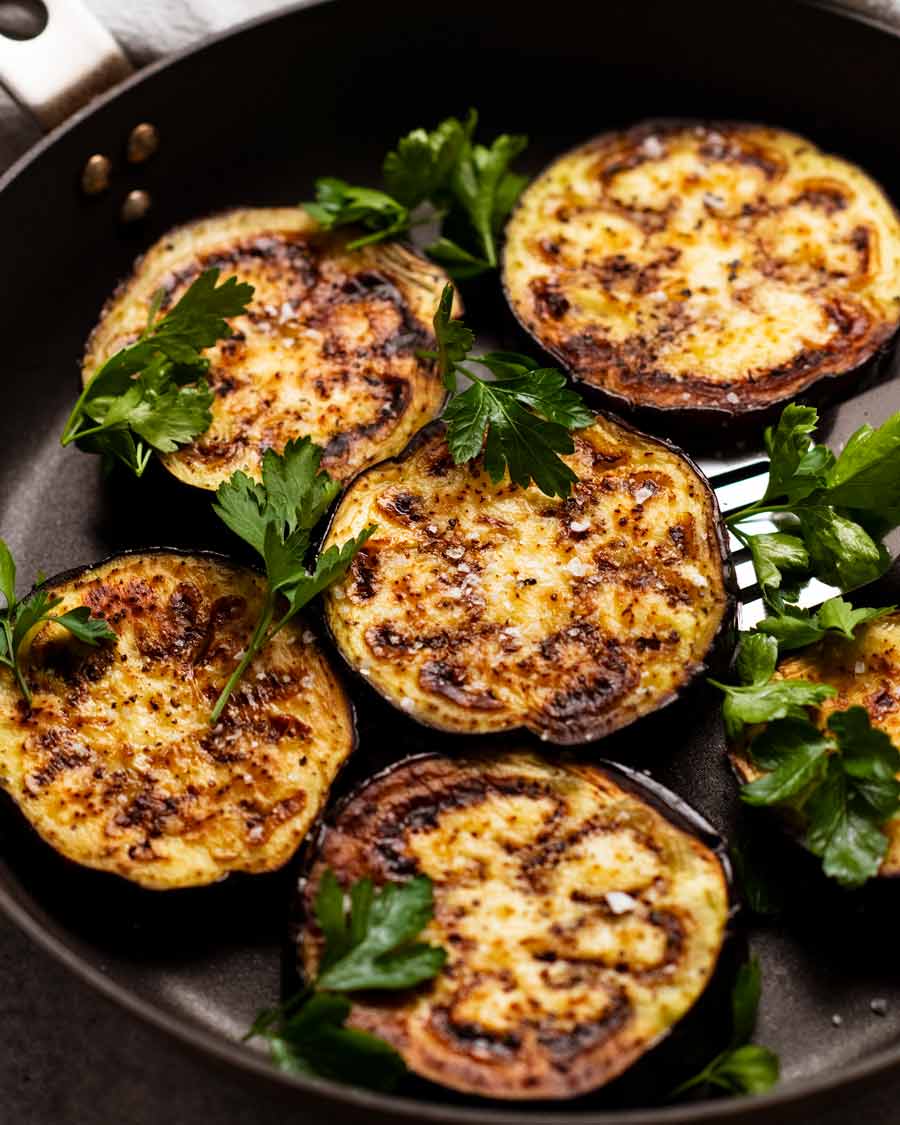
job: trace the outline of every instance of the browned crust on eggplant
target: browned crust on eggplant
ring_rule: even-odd
[[[824,701],[819,708],[810,709],[810,718],[823,731],[830,714],[855,706],[866,708],[873,726],[885,732],[900,747],[900,613],[895,613],[858,628],[853,642],[831,635],[797,653],[790,654],[781,660],[774,675],[775,679],[803,679],[828,684],[836,688],[836,695]],[[760,777],[765,773],[749,758],[748,741],[763,728],[757,726],[729,748],[730,760],[740,780],[745,784]],[[878,874],[880,878],[900,876],[900,816],[884,825],[889,844]],[[792,816],[786,819],[788,827],[799,832],[802,827]]]
[[[478,734],[526,728],[557,744],[576,744],[599,738],[673,701],[699,673],[732,620],[733,577],[715,496],[699,469],[675,447],[600,414],[593,426],[574,435],[576,451],[566,459],[580,478],[568,500],[547,498],[533,486],[524,491],[505,479],[495,486],[479,461],[454,466],[439,423],[420,433],[401,457],[373,468],[353,481],[335,511],[324,545],[340,543],[370,522],[379,525],[343,580],[325,594],[325,619],[340,653],[374,688],[416,720],[449,731]]]
[[[355,736],[351,704],[308,628],[300,620],[291,624],[254,660],[215,727],[207,722],[212,706],[248,640],[263,600],[262,577],[221,557],[160,550],[123,555],[51,579],[46,587],[63,600],[59,613],[83,603],[108,620],[118,637],[93,648],[76,641],[59,626],[45,625],[31,639],[25,667],[34,702],[29,711],[7,670],[0,670],[0,781],[41,837],[74,862],[120,875],[153,890],[217,882],[231,871],[262,872],[280,867],[295,852],[325,801],[331,782],[353,747]]]
[[[445,1086],[499,1099],[570,1098],[607,1083],[655,1045],[690,1008],[711,978],[722,944],[729,911],[728,877],[715,852],[595,766],[558,765],[532,754],[513,753],[471,758],[419,757],[397,765],[361,786],[325,828],[303,894],[307,924],[300,938],[301,967],[311,977],[321,953],[321,935],[313,920],[313,903],[323,870],[331,868],[345,887],[365,876],[377,884],[426,873],[434,884],[435,916],[421,937],[445,947],[449,960],[435,981],[404,994],[356,996],[348,1024],[377,1034],[395,1046],[413,1071]]]
[[[165,292],[162,312],[170,308],[204,269],[219,267],[222,278],[234,275],[257,288],[246,315],[231,319],[233,335],[209,350],[209,381],[215,393],[211,428],[192,443],[161,458],[168,469],[186,483],[212,490],[239,468],[257,477],[265,449],[281,450],[290,439],[307,434],[324,447],[323,465],[333,476],[345,480],[364,467],[401,451],[413,434],[440,412],[446,395],[434,362],[417,354],[434,346],[431,320],[446,278],[441,270],[396,241],[349,251],[347,245],[359,231],[322,232],[300,208],[258,208],[232,211],[188,224],[166,234],[136,263],[134,272],[108,300],[87,345],[82,374],[86,383],[113,352],[136,338],[145,325],[150,301],[159,288]]]
[[[866,371],[895,336],[900,318],[900,221],[884,191],[856,166],[819,150],[803,137],[764,126],[733,122],[649,121],[625,131],[605,133],[557,159],[523,194],[508,227],[502,268],[507,299],[521,325],[580,380],[630,407],[733,415],[762,410],[795,397],[819,381]],[[650,186],[649,171],[657,161],[670,170]]]

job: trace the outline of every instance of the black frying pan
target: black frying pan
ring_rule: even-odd
[[[58,447],[57,437],[76,391],[80,349],[104,299],[140,251],[170,226],[209,211],[240,204],[291,203],[305,197],[316,174],[331,173],[373,181],[386,144],[408,129],[478,105],[486,129],[529,132],[531,169],[585,137],[650,115],[757,119],[793,128],[863,164],[900,200],[900,127],[896,97],[900,42],[888,33],[813,6],[762,0],[733,9],[719,0],[648,0],[609,4],[552,0],[541,9],[471,0],[440,6],[415,0],[347,1],[289,11],[213,41],[131,78],[44,140],[0,181],[0,230],[5,282],[0,314],[4,380],[0,405],[0,526],[26,574],[58,571],[132,546],[224,547],[204,499],[159,471],[138,484],[117,477],[102,483],[95,459]],[[94,873],[73,870],[48,851],[5,803],[1,808],[0,905],[36,940],[125,1008],[284,1098],[286,1110],[349,1122],[599,1122],[756,1121],[810,1120],[833,1088],[900,1067],[900,987],[892,888],[850,897],[824,885],[802,855],[783,849],[778,861],[790,899],[782,920],[750,929],[767,982],[758,1038],[780,1051],[786,1079],[770,1096],[671,1108],[616,1110],[602,1096],[564,1108],[486,1106],[454,1099],[428,1087],[394,1100],[330,1083],[285,1078],[238,1039],[256,1011],[289,984],[285,943],[295,870],[156,897]],[[603,755],[649,769],[723,830],[734,830],[737,811],[711,695],[646,722],[603,743]],[[350,772],[359,775],[404,751],[439,748],[440,738],[360,698],[362,745]],[[899,385],[889,380],[829,412],[826,422],[834,441],[900,407]],[[499,342],[512,342],[513,323],[489,285],[469,297],[472,323],[489,326]],[[143,120],[159,128],[160,152],[147,164],[128,166],[123,151],[130,129]],[[89,199],[78,187],[82,168],[93,152],[113,157],[111,189]],[[148,191],[153,202],[144,221],[123,224],[121,202],[135,188]],[[888,999],[887,1016],[872,1015],[873,997]]]

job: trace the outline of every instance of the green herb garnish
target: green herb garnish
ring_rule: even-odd
[[[309,571],[305,564],[312,530],[340,490],[340,484],[319,468],[323,450],[306,437],[289,442],[281,455],[267,449],[262,461],[262,483],[256,482],[239,470],[217,489],[214,511],[229,529],[253,547],[265,563],[267,587],[262,613],[240,662],[230,676],[211,714],[210,722],[217,722],[232,692],[256,654],[315,596],[344,576],[354,556],[375,529],[371,525],[339,547],[335,545],[318,555]],[[287,604],[276,620],[276,612],[282,598]]]
[[[433,321],[438,351],[426,354],[438,359],[440,374],[453,396],[444,413],[448,444],[455,463],[460,464],[483,454],[485,467],[495,484],[508,472],[513,483],[526,488],[532,481],[548,496],[568,496],[577,477],[558,454],[573,452],[574,446],[570,431],[593,424],[594,416],[577,393],[568,388],[564,374],[516,353],[492,352],[477,356],[469,354],[474,343],[474,334],[459,321],[452,319],[453,286],[446,285]],[[494,375],[493,381],[481,378],[463,363],[480,363]],[[472,382],[463,392],[458,390],[457,375],[461,373]]]
[[[417,128],[401,139],[383,162],[384,190],[357,186],[331,176],[316,180],[316,199],[302,205],[326,230],[353,223],[370,232],[347,244],[351,250],[404,234],[420,221],[440,220],[442,236],[425,250],[455,278],[472,277],[497,266],[497,238],[527,179],[509,170],[512,162],[528,145],[525,137],[502,134],[487,147],[472,141],[478,115],[472,110],[464,122],[451,116],[432,130]],[[425,204],[429,210],[418,214]]]
[[[830,685],[798,680],[772,680],[778,651],[775,638],[753,633],[744,637],[738,651],[737,670],[743,685],[733,686],[711,681],[725,693],[723,712],[729,736],[735,739],[746,724],[766,723],[765,728],[750,741],[747,754],[766,774],[742,787],[741,799],[751,806],[783,806],[803,821],[806,847],[822,859],[824,873],[846,887],[857,887],[877,873],[889,843],[883,826],[900,812],[900,754],[885,733],[872,727],[866,709],[857,706],[830,714],[825,732],[809,721],[806,710],[837,694]]]
[[[390,1045],[373,1035],[344,1026],[353,1004],[345,994],[360,990],[404,990],[434,978],[447,960],[444,949],[414,940],[433,917],[432,881],[423,875],[402,883],[387,883],[377,891],[368,877],[352,885],[347,896],[330,869],[322,875],[314,905],[315,915],[324,940],[318,977],[285,1005],[262,1012],[246,1037],[266,1037],[274,1060],[280,1068],[294,1073],[315,1074],[382,1090],[391,1089],[406,1070],[401,1057]]]
[[[894,415],[876,430],[866,425],[856,431],[837,458],[826,446],[814,443],[811,436],[819,420],[815,408],[791,404],[784,410],[776,427],[766,429],[765,441],[770,460],[768,485],[763,499],[727,516],[726,523],[737,539],[750,550],[764,598],[775,611],[774,616],[804,618],[788,596],[799,583],[813,577],[846,591],[876,579],[890,566],[890,559],[880,537],[900,522],[900,413]],[[768,622],[767,631],[783,628],[789,646],[798,647],[808,633],[791,621],[782,626]],[[759,515],[773,516],[780,527],[776,533],[754,534],[751,521]]]
[[[102,455],[108,463],[119,459],[140,478],[154,452],[169,453],[203,433],[210,426],[213,395],[206,378],[209,362],[201,352],[232,333],[224,318],[242,315],[255,290],[231,277],[218,286],[219,269],[210,269],[201,274],[167,315],[157,317],[163,294],[154,297],[145,331],[137,341],[114,354],[100,368],[82,392],[63,430],[61,445],[76,443],[81,450]]]
[[[5,601],[5,607],[0,612],[0,663],[12,670],[21,693],[30,708],[32,695],[24,675],[20,658],[20,651],[25,640],[39,624],[53,622],[61,626],[79,640],[94,647],[104,640],[115,640],[116,634],[104,619],[94,617],[88,607],[82,606],[55,616],[52,611],[63,601],[58,597],[52,597],[47,591],[40,587],[20,601],[15,597],[16,565],[7,544],[0,538],[0,593]]]
[[[750,1043],[755,1026],[761,990],[761,975],[758,960],[753,958],[739,969],[732,994],[732,1036],[729,1045],[695,1076],[683,1083],[673,1092],[673,1096],[679,1096],[694,1088],[713,1087],[731,1094],[759,1094],[769,1090],[779,1079],[779,1059],[770,1049]]]

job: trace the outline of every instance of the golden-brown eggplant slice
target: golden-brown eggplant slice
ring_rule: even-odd
[[[859,168],[784,130],[754,125],[649,122],[625,131],[604,134],[556,160],[525,191],[507,229],[502,275],[510,305],[523,326],[578,379],[634,406],[738,413],[760,409],[795,396],[820,379],[859,370],[895,333],[900,322],[900,221],[884,191]]]
[[[363,785],[325,829],[305,889],[305,916],[310,920],[319,878],[330,867],[344,886],[367,875],[377,884],[422,873],[433,880],[435,913],[422,938],[445,947],[449,961],[433,982],[405,995],[356,997],[349,1025],[373,1032],[393,1044],[413,1071],[443,1085],[495,1098],[569,1098],[607,1083],[652,1047],[695,1003],[712,975],[722,946],[729,909],[728,881],[716,853],[598,767],[554,764],[533,754],[511,753],[472,758],[422,757],[403,762]],[[322,937],[312,922],[301,935],[301,964],[306,974],[315,974]]]
[[[599,415],[594,425],[574,434],[575,452],[565,459],[579,478],[568,500],[548,498],[533,486],[524,491],[505,478],[495,486],[479,461],[455,467],[439,424],[419,437],[401,458],[375,467],[354,480],[339,504],[325,543],[340,543],[370,523],[378,528],[356,557],[345,579],[326,592],[326,619],[338,647],[348,663],[390,701],[423,723],[459,733],[485,733],[525,727],[556,743],[579,743],[603,736],[668,703],[701,669],[730,607],[716,498],[698,470],[675,448]]]
[[[873,726],[884,731],[900,747],[900,613],[895,613],[857,628],[853,642],[834,636],[829,636],[797,653],[792,653],[781,660],[774,675],[775,679],[804,679],[833,686],[838,692],[811,712],[812,720],[823,730],[831,712],[857,706],[866,708]],[[890,843],[879,872],[880,876],[900,876],[900,816],[884,826]],[[748,783],[764,773],[747,755],[747,739],[743,738],[729,749],[731,760],[741,780]],[[751,735],[763,728],[753,728]]]
[[[209,378],[216,395],[211,428],[191,444],[163,457],[167,469],[188,484],[213,490],[239,468],[256,476],[266,448],[282,449],[289,439],[308,434],[325,449],[323,464],[333,476],[344,480],[362,468],[401,451],[413,434],[439,413],[446,394],[433,361],[419,358],[416,351],[434,346],[431,320],[446,278],[439,269],[396,242],[389,242],[351,252],[345,248],[356,232],[323,233],[300,208],[237,210],[188,224],[165,235],[138,262],[134,272],[109,301],[89,341],[82,369],[85,382],[113,352],[135,339],[144,328],[153,294],[162,287],[166,296],[161,310],[168,309],[204,269],[215,267],[256,287],[247,315],[231,319],[234,334],[207,352],[211,362]]]
[[[256,873],[279,868],[296,850],[325,800],[332,781],[354,744],[351,704],[310,632],[301,624],[289,624],[254,661],[216,726],[207,724],[212,705],[251,634],[265,591],[261,577],[218,557],[150,552],[122,556],[50,581],[51,593],[64,599],[59,612],[84,604],[109,621],[118,639],[90,649],[53,624],[43,626],[32,639],[26,672],[34,697],[30,713],[8,672],[0,669],[0,765],[2,784],[43,838],[71,861],[118,874],[151,889],[205,885],[237,870]]]

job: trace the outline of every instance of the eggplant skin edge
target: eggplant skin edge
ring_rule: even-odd
[[[249,637],[265,585],[259,574],[217,554],[160,548],[126,553],[50,578],[43,586],[64,599],[57,613],[84,603],[109,621],[118,639],[92,648],[74,640],[59,626],[43,625],[31,640],[25,668],[34,697],[30,713],[6,670],[0,670],[0,761],[3,785],[37,834],[68,860],[117,875],[154,891],[219,882],[233,870],[259,874],[286,864],[316,821],[332,782],[357,742],[352,705],[312,634],[301,620],[290,623],[251,665],[216,727],[207,723],[213,703]]]
[[[344,886],[368,875],[376,884],[426,873],[434,883],[435,915],[420,937],[445,947],[449,962],[434,982],[387,998],[374,994],[356,996],[348,1024],[379,1035],[395,1046],[412,1071],[438,1084],[496,1099],[569,1099],[607,1084],[657,1045],[700,997],[713,975],[726,935],[730,912],[730,870],[717,851],[684,827],[676,804],[670,816],[658,807],[664,793],[658,785],[644,799],[639,781],[626,771],[624,786],[616,781],[616,769],[552,762],[534,753],[516,752],[464,757],[421,755],[398,763],[363,783],[326,821],[301,886],[303,923],[298,943],[301,973],[311,980],[321,954],[322,936],[314,921],[313,905],[321,873],[330,866]]]
[[[307,435],[324,448],[323,467],[343,481],[363,468],[400,451],[415,432],[439,414],[447,395],[434,362],[417,354],[434,348],[432,320],[446,277],[440,269],[398,241],[348,251],[355,229],[325,232],[300,208],[243,208],[192,221],[165,234],[138,259],[133,270],[109,298],[88,341],[82,365],[82,380],[87,383],[107,358],[142,332],[154,292],[163,290],[162,312],[167,312],[205,268],[219,267],[221,280],[233,275],[256,286],[247,314],[229,319],[234,333],[205,352],[211,361],[207,377],[214,392],[210,429],[174,452],[159,455],[166,469],[187,484],[212,491],[238,469],[258,478],[265,449],[281,450],[289,439]]]
[[[803,679],[830,684],[837,689],[837,694],[812,711],[812,721],[823,730],[831,712],[859,705],[867,710],[872,726],[887,733],[896,746],[900,746],[900,701],[894,697],[894,686],[900,679],[900,613],[894,613],[859,627],[853,641],[828,636],[805,649],[789,654],[781,660],[775,673],[775,679]],[[749,729],[729,747],[729,758],[740,783],[746,783],[761,777],[764,772],[749,758],[748,747],[750,739],[765,728],[760,726]],[[900,815],[885,825],[888,841],[888,849],[878,873],[878,879],[900,877]],[[802,836],[803,826],[799,819],[780,809],[772,809],[773,816],[779,818],[792,835]]]
[[[633,652],[659,666],[666,655],[665,644],[646,634],[624,642],[621,618],[604,630],[576,612],[570,591],[551,591],[532,604],[536,581],[523,570],[540,570],[545,543],[539,534],[512,546],[518,577],[507,575],[509,589],[496,592],[462,611],[469,616],[456,622],[440,613],[414,587],[430,566],[439,584],[462,562],[472,579],[491,568],[483,559],[480,529],[453,487],[506,504],[521,503],[526,513],[507,521],[516,531],[537,512],[562,541],[561,555],[551,562],[541,581],[594,578],[579,560],[578,544],[594,533],[578,483],[570,500],[550,499],[532,487],[524,494],[507,480],[494,487],[477,462],[454,468],[443,440],[444,424],[437,421],[416,436],[402,455],[358,475],[335,508],[322,547],[340,542],[369,522],[379,526],[342,581],[327,591],[323,599],[325,624],[336,647],[352,671],[396,707],[421,724],[459,734],[485,734],[526,728],[553,744],[574,745],[600,738],[676,701],[733,640],[736,582],[715,495],[702,473],[684,453],[665,440],[646,435],[614,417],[599,413],[593,430],[638,444],[647,461],[678,466],[700,495],[700,521],[688,514],[682,525],[673,522],[663,548],[694,541],[705,554],[706,570],[687,559],[691,582],[647,593],[654,569],[634,551],[624,568],[630,612],[644,612],[643,603],[655,596],[660,606],[670,594],[687,602],[686,586],[699,597],[708,588],[715,618],[704,651],[688,655],[671,684],[653,693],[640,693],[644,702],[618,712],[607,704],[634,690]],[[408,619],[388,612],[365,617],[383,589],[370,573],[391,541],[396,539],[398,571],[392,595],[411,608]],[[439,516],[400,510],[416,500],[415,483],[402,475],[433,448],[436,464]],[[530,622],[539,630],[545,605],[556,605],[559,619],[536,640],[526,637],[523,666],[508,633]],[[645,506],[655,485],[654,470],[640,467],[629,485]],[[597,573],[610,587],[618,574],[600,550]],[[388,481],[376,502],[369,503],[373,476]],[[473,704],[469,696],[472,667],[481,675]],[[493,518],[489,507],[481,522],[489,528]],[[617,521],[644,509],[638,503]],[[365,491],[366,503],[355,505],[358,492]],[[584,447],[583,430],[574,439]],[[542,691],[552,705],[535,696]],[[513,684],[507,691],[502,675]]]
[[[600,135],[555,159],[525,190],[507,226],[502,264],[503,286],[509,307],[524,330],[579,381],[619,409],[674,414],[698,424],[715,417],[725,420],[747,414],[765,418],[792,399],[827,401],[879,371],[896,346],[900,316],[900,218],[883,189],[865,172],[839,157],[819,151],[809,140],[783,130],[744,122],[659,119]],[[538,221],[527,214],[534,193],[563,165],[596,155],[603,181],[661,154],[668,139],[692,132],[707,144],[712,137],[743,168],[785,158],[776,149],[794,147],[793,158],[830,169],[833,175],[803,176],[793,202],[825,210],[829,222],[855,204],[853,185],[869,193],[880,216],[863,208],[860,223],[829,250],[858,253],[865,267],[891,257],[882,298],[864,302],[853,285],[841,286],[839,269],[820,313],[841,340],[816,347],[804,345],[758,372],[746,365],[728,378],[711,378],[700,365],[682,372],[668,371],[666,355],[673,350],[672,338],[695,324],[689,301],[710,299],[703,287],[695,291],[675,282],[684,237],[656,262],[628,261],[628,238],[618,228],[624,217],[635,223],[631,235],[648,223],[649,237],[664,236],[669,218],[679,212],[617,205],[616,236],[624,244],[590,264],[596,301],[610,294],[613,310],[596,315],[605,328],[641,309],[641,318],[661,327],[659,355],[647,345],[645,328],[632,333],[640,348],[594,337],[587,314],[580,334],[573,330],[567,343],[562,332],[570,306],[563,279],[575,280],[570,271],[553,272],[554,258],[561,253],[552,222],[536,228],[528,255],[545,259],[546,273],[533,277],[527,300],[511,258],[523,252],[524,226]],[[712,260],[715,270],[729,269],[723,284],[740,283],[740,268],[748,263],[723,251]],[[791,264],[774,260],[756,275],[754,284],[761,292],[768,276],[783,271],[789,291]],[[772,212],[764,191],[746,206],[763,217]],[[724,345],[710,348],[710,361],[732,353]],[[788,317],[775,339],[791,335],[793,317]],[[745,284],[738,290],[741,303],[753,302]],[[714,222],[718,215],[704,200],[705,218]],[[660,269],[668,290],[658,288]],[[566,223],[555,224],[565,238]],[[853,182],[842,185],[838,173]]]

